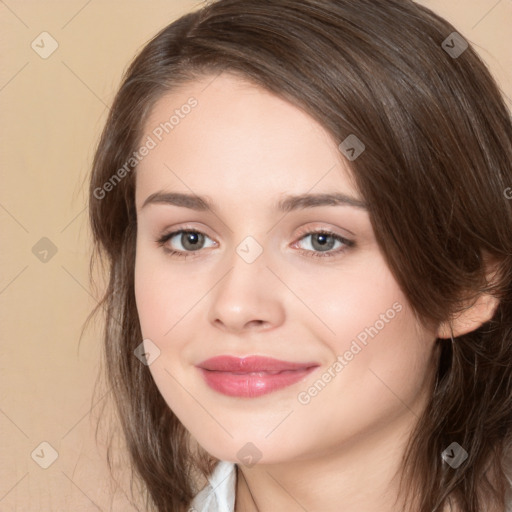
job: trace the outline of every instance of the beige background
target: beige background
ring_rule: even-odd
[[[0,191],[0,224],[2,236],[0,275],[0,437],[0,511],[134,511],[121,490],[110,499],[107,468],[101,446],[97,448],[94,441],[95,413],[100,410],[104,398],[92,395],[100,354],[100,328],[92,326],[78,345],[82,325],[100,293],[89,286],[88,270],[90,247],[86,205],[86,180],[97,139],[123,70],[138,49],[164,25],[202,4],[199,0],[138,1],[134,0],[74,0],[70,1],[0,0],[0,68],[0,164],[2,185]],[[512,107],[512,0],[439,0],[422,2],[447,18],[478,50],[489,65]],[[56,51],[44,60],[30,45],[45,30],[59,43]],[[37,464],[50,461],[51,449],[41,442],[49,443],[59,456],[46,470]],[[48,241],[39,242],[44,237],[50,240],[58,252],[48,252]]]

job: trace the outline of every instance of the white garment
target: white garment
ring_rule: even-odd
[[[224,461],[220,461],[215,468],[208,480],[209,484],[196,495],[187,512],[234,512],[234,508],[236,491],[236,467],[234,463]],[[506,508],[506,512],[512,512],[512,481],[507,475],[510,485],[507,496]]]
[[[210,477],[208,478],[209,484],[196,495],[187,512],[234,512],[236,489],[236,467],[234,463],[224,461],[220,461],[216,466]]]

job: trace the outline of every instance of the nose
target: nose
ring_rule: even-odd
[[[246,260],[235,252],[230,262],[231,267],[214,288],[210,296],[209,320],[213,326],[234,334],[240,334],[246,331],[254,331],[269,330],[280,326],[284,321],[285,313],[284,302],[286,290],[273,273],[267,266],[267,260],[265,250],[254,261]]]

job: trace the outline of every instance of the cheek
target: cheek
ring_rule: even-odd
[[[326,365],[331,372],[324,377],[329,381],[328,392],[322,391],[322,398],[316,401],[325,405],[340,395],[350,402],[350,397],[358,397],[351,406],[361,412],[367,407],[374,408],[377,402],[390,405],[403,393],[412,400],[424,384],[430,370],[434,335],[420,327],[407,299],[384,262],[379,256],[367,259],[358,269],[352,268],[350,272],[340,272],[334,279],[332,274],[324,277],[319,274],[317,280],[301,277],[303,282],[302,293],[311,300],[312,308],[316,315],[329,330],[329,334],[320,336],[327,348],[331,359]],[[317,329],[318,334],[328,332],[324,327]],[[324,389],[320,382],[316,388]]]
[[[159,347],[160,355],[150,364],[149,369],[157,387],[170,408],[180,417],[192,416],[190,411],[195,411],[195,405],[189,395],[177,382],[185,382],[186,378],[181,362],[182,351],[187,339],[187,329],[186,316],[192,306],[198,300],[193,298],[195,292],[187,285],[187,278],[183,272],[170,271],[166,261],[153,250],[137,247],[134,277],[134,282],[136,303],[143,339],[149,339]],[[186,388],[196,396],[197,392],[189,382]]]
[[[137,246],[134,274],[134,283],[136,303],[143,336],[163,340],[172,337],[172,332],[184,319],[205,292],[206,284],[201,284],[204,279],[199,274],[186,271],[186,262],[177,263],[169,261],[167,255],[160,249],[146,247],[150,243],[146,241]]]
[[[297,418],[301,418],[308,427],[322,425],[323,443],[326,450],[333,440],[348,439],[385,426],[400,416],[409,417],[420,414],[422,401],[428,389],[428,381],[433,364],[432,337],[427,331],[419,332],[415,318],[404,299],[401,310],[385,324],[368,322],[366,327],[358,321],[349,326],[339,324],[339,332],[346,331],[347,336],[339,336],[331,346],[333,350],[333,362],[302,387],[297,397]]]
[[[337,354],[341,354],[350,348],[352,340],[359,337],[362,343],[377,331],[392,331],[398,328],[396,320],[404,316],[402,312],[407,301],[400,288],[380,256],[371,254],[354,261],[347,268],[320,270],[310,274],[304,273],[289,277],[295,281],[295,289],[300,290],[300,295],[311,310],[319,321],[315,322],[320,326],[317,331]]]

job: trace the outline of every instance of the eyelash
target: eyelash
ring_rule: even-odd
[[[309,257],[321,258],[332,257],[336,256],[344,252],[349,248],[355,246],[355,242],[330,231],[329,230],[318,230],[306,231],[299,234],[300,238],[297,240],[299,241],[308,236],[316,234],[327,235],[344,244],[345,246],[336,250],[324,251],[326,252],[299,249],[300,252]],[[193,233],[208,236],[203,233],[194,229],[181,229],[163,235],[156,240],[158,246],[163,248],[165,252],[171,256],[177,256],[185,259],[190,256],[201,251],[201,249],[194,251],[179,251],[165,247],[165,244],[176,235],[184,233]]]

